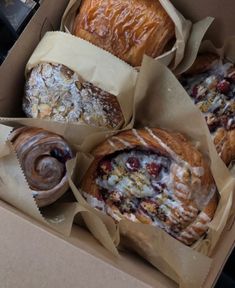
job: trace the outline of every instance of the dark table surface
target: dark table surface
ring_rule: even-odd
[[[234,250],[228,260],[218,281],[215,287],[216,288],[235,288],[235,250]]]

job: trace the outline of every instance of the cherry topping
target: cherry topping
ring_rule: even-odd
[[[69,150],[63,150],[58,148],[54,148],[50,153],[50,155],[58,160],[59,162],[64,163],[65,163],[72,158],[72,156]]]
[[[148,173],[152,176],[157,177],[159,174],[162,168],[162,166],[156,163],[153,162],[146,165],[146,166]]]
[[[133,171],[138,171],[139,167],[140,167],[140,163],[138,159],[139,158],[133,157],[129,157],[126,162],[126,166],[128,169],[129,170],[135,172]]]
[[[194,86],[192,90],[192,96],[193,98],[197,98],[198,92],[198,86]]]
[[[217,89],[220,93],[227,94],[230,90],[230,84],[227,80],[224,80],[220,81],[217,85]]]
[[[110,161],[108,160],[103,160],[100,165],[100,173],[103,174],[109,174],[107,173],[111,172],[112,168],[112,165]]]

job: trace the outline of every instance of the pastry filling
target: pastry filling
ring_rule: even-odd
[[[161,155],[154,151],[138,150],[124,150],[105,157],[99,163],[95,177],[96,184],[99,188],[100,194],[102,199],[97,199],[86,193],[84,195],[92,206],[97,208],[112,216],[115,220],[120,221],[123,217],[136,222],[140,222],[154,225],[164,229],[175,237],[182,230],[195,220],[200,211],[194,203],[190,200],[193,189],[191,182],[193,182],[193,176],[188,167],[182,167],[174,162],[171,158]],[[189,186],[182,183],[186,179],[188,179]],[[191,169],[198,173],[203,171],[199,169]]]
[[[204,115],[211,133],[215,132],[220,127],[226,130],[230,130],[235,128],[235,66],[231,63],[226,63],[224,64],[218,61],[212,68],[204,73],[195,75],[191,77],[183,77],[181,82],[184,87],[195,103]]]

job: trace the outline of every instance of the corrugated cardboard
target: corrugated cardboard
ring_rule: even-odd
[[[71,237],[64,237],[24,215],[4,202],[0,201],[0,281],[0,287],[7,288],[15,287],[20,288],[56,287],[60,288],[75,287],[141,287],[175,288],[177,285],[155,269],[146,262],[134,255],[121,252],[120,258],[113,258],[86,230],[74,225]],[[16,117],[21,115],[21,99],[23,91],[24,75],[24,69],[28,59],[40,39],[47,30],[53,30],[58,28],[60,19],[69,0],[44,0],[42,5],[29,24],[11,51],[0,69],[0,110],[1,116],[12,116],[13,101],[19,103]],[[221,1],[217,0],[199,0],[195,2],[183,0],[172,0],[173,4],[187,17],[193,20],[198,20],[206,16],[214,16],[218,18],[206,36],[215,39],[217,45],[222,45],[223,38],[233,34],[233,13],[235,6],[234,0]],[[235,225],[232,221],[227,227],[213,255],[213,264],[211,270],[203,287],[208,288],[214,285],[234,245]]]

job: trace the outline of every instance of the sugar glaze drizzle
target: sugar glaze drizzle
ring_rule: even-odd
[[[160,201],[160,207],[167,217],[174,225],[178,225],[180,220],[178,219],[183,219],[184,223],[188,223],[188,227],[181,231],[176,229],[173,233],[170,226],[173,224],[165,223],[158,219],[154,219],[152,225],[162,228],[175,237],[182,240],[186,243],[190,243],[192,237],[198,239],[202,235],[198,232],[206,231],[211,220],[204,212],[200,212],[200,208],[190,205],[184,206],[184,202],[189,199],[190,200],[192,187],[188,186],[184,183],[184,175],[187,170],[190,170],[191,174],[196,178],[199,186],[197,189],[202,189],[200,178],[204,173],[204,169],[201,167],[191,167],[187,162],[182,159],[156,135],[155,135],[151,129],[146,127],[145,129],[152,138],[160,144],[175,162],[171,163],[170,169],[167,175],[162,173],[163,182],[167,184],[167,189],[164,189],[163,193],[157,195],[155,199]],[[100,182],[100,180],[97,182],[98,186],[108,188],[113,185],[120,191],[123,187],[128,190],[126,196],[132,198],[135,194],[136,188],[133,188],[140,179],[134,173],[128,176],[128,179],[124,178],[123,182],[117,182],[119,176],[124,173],[117,166],[113,172],[114,175],[110,177],[106,184]],[[139,223],[138,218],[132,213],[121,213],[116,206],[108,206],[105,202],[97,200],[90,195],[86,194],[85,197],[90,204],[108,214],[118,221],[123,217]],[[141,199],[145,197],[151,197],[151,192],[146,185],[150,185],[146,183],[142,188],[144,192],[135,196]],[[134,128],[132,131],[133,134],[144,147],[149,146],[146,142]],[[112,138],[112,139],[121,143],[126,148],[130,148],[134,145],[116,136]],[[117,149],[117,146],[109,138],[108,142],[111,146]],[[208,202],[211,199],[207,199]]]

